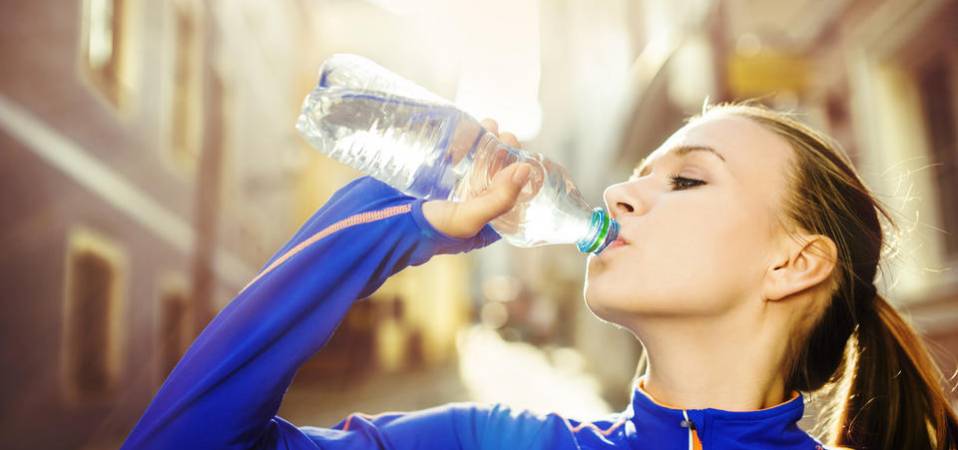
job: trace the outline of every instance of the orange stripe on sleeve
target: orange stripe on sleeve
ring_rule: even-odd
[[[337,231],[357,225],[378,221],[400,214],[411,212],[412,204],[404,204],[383,209],[354,215],[333,224],[314,234],[293,247],[274,261],[243,288],[240,292],[244,291],[251,285],[283,263],[314,243],[324,238]]]

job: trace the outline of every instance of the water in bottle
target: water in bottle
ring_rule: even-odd
[[[580,251],[598,253],[617,238],[618,224],[601,208],[590,208],[564,168],[538,153],[513,148],[502,143],[490,132],[482,128],[478,121],[442,98],[364,58],[355,55],[337,54],[324,62],[316,88],[306,97],[296,127],[312,145],[327,155],[391,185],[402,192],[421,198],[461,201],[474,197],[488,188],[494,175],[510,164],[523,161],[531,166],[530,176],[513,209],[490,223],[508,243],[522,247],[564,243],[575,244]]]

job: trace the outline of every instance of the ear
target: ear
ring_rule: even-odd
[[[828,236],[817,235],[802,235],[800,239],[786,238],[786,242],[767,270],[763,285],[763,297],[772,301],[780,300],[818,285],[830,277],[837,261],[837,247]]]

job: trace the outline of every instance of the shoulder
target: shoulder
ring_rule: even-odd
[[[616,440],[614,436],[624,433],[626,419],[614,415],[608,418],[591,421],[572,419],[555,412],[540,412],[499,403],[454,402],[426,409],[408,412],[388,412],[372,415],[359,412],[351,414],[329,430],[306,427],[300,428],[315,439],[334,439],[367,444],[366,440],[388,442],[396,445],[390,448],[432,448],[476,450],[511,448],[527,450],[540,449],[562,450],[578,448],[577,443]]]
[[[618,415],[591,421],[574,419],[552,411],[539,411],[498,403],[454,403],[440,407],[452,416],[458,435],[474,443],[476,449],[547,449],[554,450],[579,448],[577,442],[588,441],[593,438],[609,440],[614,433],[622,433],[623,425],[627,419],[618,419]]]
[[[621,413],[616,413],[604,417],[588,420],[580,418],[565,417],[564,421],[570,433],[576,436],[577,439],[582,439],[586,436],[600,437],[606,439],[610,438],[617,435],[623,435],[629,422],[627,417]]]
[[[393,448],[433,448],[473,450],[507,448],[523,449],[538,448],[560,448],[552,438],[557,433],[546,431],[552,428],[560,430],[561,418],[553,414],[542,414],[497,403],[454,402],[421,410],[406,412],[387,412],[376,414],[357,412],[349,415],[329,430],[301,427],[303,431],[315,438],[353,441],[359,439],[364,445],[368,439],[396,444]]]
[[[487,413],[482,440],[482,448],[547,449],[555,450],[562,449],[579,449],[582,444],[607,445],[611,442],[621,441],[626,434],[628,419],[621,413],[612,414],[588,420],[584,418],[565,415],[552,411],[535,411],[502,404],[480,406]]]
[[[556,413],[545,413],[498,403],[489,404],[472,404],[471,407],[477,420],[472,423],[482,430],[478,438],[479,448],[513,448],[518,449],[541,448],[558,448],[561,441],[567,438],[565,431],[564,419]]]

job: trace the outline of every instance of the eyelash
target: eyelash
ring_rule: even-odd
[[[692,179],[690,178],[682,177],[676,174],[674,174],[669,177],[674,190],[684,190],[693,188],[706,183],[702,180]],[[692,185],[684,185],[680,187],[680,183],[689,181]]]

